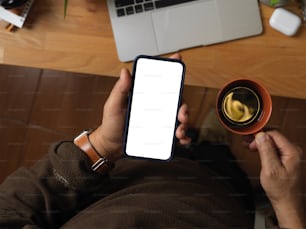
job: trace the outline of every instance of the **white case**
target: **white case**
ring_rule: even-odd
[[[275,9],[269,21],[271,27],[277,30],[286,35],[291,36],[295,35],[301,25],[301,20],[298,16],[294,14],[289,11],[282,8],[279,8]]]

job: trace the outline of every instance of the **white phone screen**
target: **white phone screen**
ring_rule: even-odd
[[[134,82],[131,99],[129,103],[130,107],[125,136],[126,145],[125,146],[125,152],[128,156],[166,160],[171,159],[174,141],[174,137],[177,120],[177,116],[184,77],[184,66],[182,62],[151,58],[140,57],[135,61],[134,72]]]

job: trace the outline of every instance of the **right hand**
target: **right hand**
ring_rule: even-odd
[[[302,175],[301,167],[302,155],[302,150],[298,147],[290,142],[290,141],[277,131],[269,131],[265,133],[263,132],[257,134],[254,141],[250,144],[250,148],[256,149],[258,150],[261,162],[261,166],[260,181],[262,186],[271,202],[277,216],[280,226],[287,228],[304,228],[304,213],[301,192],[302,194]]]

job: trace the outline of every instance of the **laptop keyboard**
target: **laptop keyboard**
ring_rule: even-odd
[[[194,1],[196,0],[115,0],[115,3],[117,15],[119,17],[136,14],[161,8],[179,4]]]

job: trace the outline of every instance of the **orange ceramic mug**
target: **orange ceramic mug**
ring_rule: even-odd
[[[230,131],[241,135],[245,135],[254,134],[262,130],[269,120],[272,112],[272,102],[271,97],[267,90],[260,84],[254,81],[246,79],[239,79],[230,82],[223,87],[219,92],[217,96],[216,107],[217,111],[217,115],[222,125]]]

